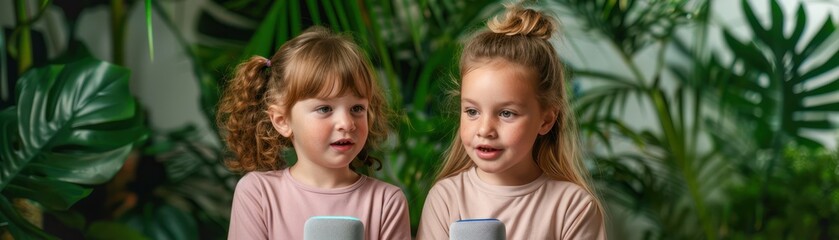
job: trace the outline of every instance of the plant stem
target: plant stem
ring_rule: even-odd
[[[25,23],[28,23],[28,14],[26,4],[26,0],[17,0],[15,3],[16,10],[17,23],[20,27],[17,42],[18,75],[21,75],[32,66],[33,62],[32,57],[30,25]]]
[[[111,0],[111,24],[112,46],[112,50],[113,62],[118,65],[124,65],[124,39],[125,35],[124,32],[126,20],[126,8],[124,0]]]
[[[689,86],[694,89],[694,107],[693,124],[691,134],[691,143],[687,146],[690,146],[693,152],[696,152],[696,146],[698,143],[698,139],[700,123],[700,117],[702,109],[701,97],[704,93],[705,88],[700,86],[700,80],[705,73],[700,73],[697,69],[703,69],[702,64],[707,61],[708,52],[706,50],[706,38],[708,30],[710,11],[712,5],[712,1],[704,1],[699,8],[700,10],[697,21],[700,25],[696,32],[696,41],[693,50],[693,56],[696,59],[693,64],[693,69],[692,78],[690,79]]]
[[[685,149],[684,134],[677,132],[670,114],[669,105],[664,97],[663,91],[659,89],[653,89],[648,91],[648,95],[655,106],[657,115],[663,131],[665,135],[666,141],[674,159],[675,163],[680,169],[688,187],[688,191],[696,209],[698,216],[707,236],[706,237],[710,239],[716,239],[713,229],[705,209],[704,202],[700,196],[698,183],[694,172],[692,168],[693,165],[691,159]]]
[[[665,63],[664,62],[670,39],[670,37],[665,37],[661,39],[660,38],[659,42],[661,46],[657,55],[655,69],[653,77],[654,82],[650,88],[656,89],[654,88],[659,88],[660,80],[661,75],[663,71]],[[668,31],[673,32],[672,28]]]
[[[795,101],[785,102],[785,96],[795,96],[794,87],[788,79],[793,77],[786,77],[785,64],[783,59],[784,53],[773,49],[774,61],[775,65],[771,75],[767,76],[769,79],[769,89],[776,89],[775,94],[777,112],[775,115],[776,124],[769,125],[774,132],[772,136],[772,157],[769,162],[766,171],[766,176],[765,180],[768,181],[771,177],[774,166],[780,157],[786,135],[785,130],[789,129],[793,122],[792,117],[795,106],[788,106]],[[766,188],[766,184],[764,184],[764,189]]]
[[[153,36],[152,17],[152,13],[151,0],[145,0],[145,11],[146,23],[149,51],[150,61],[154,61],[154,53]]]
[[[14,90],[10,85],[10,81],[8,80],[7,67],[7,56],[5,50],[0,50],[0,103],[11,102],[12,94]],[[0,31],[0,46],[5,47],[6,45],[5,35],[3,31]]]
[[[633,61],[631,56],[627,52],[623,51],[621,47],[616,43],[612,41],[611,44],[620,54],[621,58],[624,62],[627,67],[629,68],[633,75],[636,79],[638,83],[640,88],[644,90],[650,90],[645,81],[645,78],[638,67]]]
[[[691,162],[687,157],[684,147],[684,134],[679,134],[673,124],[673,121],[670,115],[670,109],[664,96],[664,92],[657,85],[649,86],[645,83],[645,79],[639,68],[630,55],[621,49],[613,40],[611,45],[617,49],[623,61],[630,70],[641,88],[644,89],[643,93],[654,104],[661,129],[665,135],[668,146],[673,154],[674,160],[679,167],[685,179],[691,197],[702,225],[708,238],[715,239],[713,228],[705,211],[704,203],[700,195],[697,181],[694,173],[691,168]],[[664,53],[660,53],[660,58],[663,58]],[[661,46],[666,49],[666,44]],[[658,71],[662,71],[660,67]],[[660,61],[659,64],[664,64]]]

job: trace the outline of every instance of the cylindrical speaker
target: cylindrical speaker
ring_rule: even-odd
[[[457,221],[451,224],[450,229],[450,240],[506,240],[506,232],[505,225],[499,219],[466,219]]]
[[[309,218],[305,223],[304,228],[304,240],[364,240],[364,224],[358,219],[353,217],[341,216],[317,216]]]

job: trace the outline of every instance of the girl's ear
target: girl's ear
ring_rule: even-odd
[[[268,114],[271,122],[274,128],[283,136],[287,138],[291,138],[292,132],[289,121],[289,117],[285,112],[284,108],[277,105],[271,105],[268,110]]]
[[[540,123],[539,135],[543,135],[547,134],[554,125],[556,122],[558,115],[558,111],[554,110],[547,110],[546,112],[545,110],[542,120],[543,120],[541,124]]]

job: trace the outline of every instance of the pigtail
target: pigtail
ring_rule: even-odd
[[[255,56],[236,66],[234,78],[230,79],[219,103],[217,117],[217,124],[223,132],[229,149],[232,154],[225,162],[226,166],[233,171],[240,172],[273,170],[284,168],[286,163],[279,157],[283,147],[282,141],[286,141],[273,127],[265,110],[267,102],[265,98],[269,89],[268,82],[271,76],[270,60],[263,57]]]

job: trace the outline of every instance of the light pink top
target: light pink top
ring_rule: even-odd
[[[358,218],[363,222],[365,230],[365,240],[385,239],[411,239],[409,214],[405,196],[398,187],[362,175],[357,182],[349,186],[335,189],[320,189],[306,186],[294,180],[286,169],[277,171],[263,172],[250,172],[239,180],[234,194],[228,239],[303,239],[304,222],[313,216],[348,216]]]
[[[506,225],[507,239],[605,239],[605,229],[602,217],[593,200],[591,195],[577,185],[570,182],[551,180],[545,174],[530,183],[518,186],[501,186],[488,184],[479,179],[475,167],[460,174],[441,180],[433,186],[428,195],[423,209],[417,239],[449,239],[449,225],[456,221],[464,219],[497,218]]]

